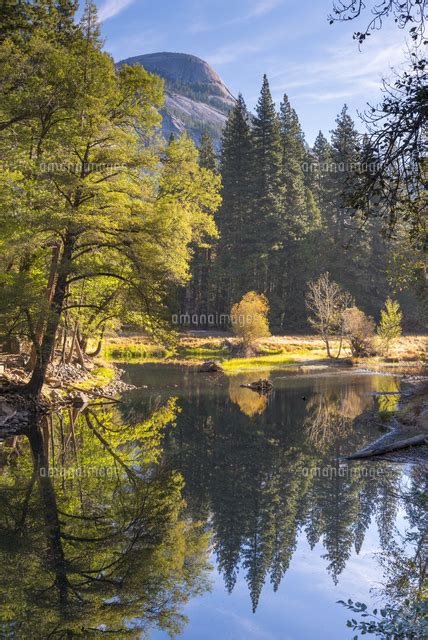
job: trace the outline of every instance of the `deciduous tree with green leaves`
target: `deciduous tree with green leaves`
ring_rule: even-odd
[[[27,389],[36,398],[40,393],[64,313],[85,309],[100,310],[107,315],[112,284],[116,289],[115,300],[149,330],[153,330],[170,288],[188,279],[192,242],[198,243],[216,233],[213,214],[219,204],[219,181],[210,170],[199,167],[197,151],[186,135],[166,147],[158,140],[159,110],[163,100],[163,82],[140,67],[123,66],[117,70],[110,56],[102,51],[94,4],[88,3],[79,27],[71,29],[66,40],[58,22],[61,9],[46,1],[45,10],[48,17],[57,17],[39,25],[28,24],[28,35],[23,42],[8,38],[1,43],[0,64],[10,83],[0,103],[1,121],[5,123],[0,145],[9,163],[2,177],[2,205],[0,215],[3,255],[2,266],[3,314],[15,327],[20,326],[32,340],[36,354],[34,368]],[[47,299],[44,293],[52,264],[52,242],[58,246],[59,252],[54,268],[52,292]],[[91,295],[96,282],[102,290],[100,297]],[[18,299],[10,293],[17,288],[22,292]],[[42,331],[36,332],[42,312]]]
[[[380,339],[385,355],[388,355],[390,347],[394,340],[400,336],[402,332],[401,325],[403,315],[398,302],[390,298],[388,298],[385,303],[384,307],[381,311],[381,318],[377,329],[377,333]]]

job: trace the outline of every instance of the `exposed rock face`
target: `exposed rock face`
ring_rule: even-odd
[[[165,106],[162,111],[163,119],[163,132],[166,138],[172,133],[179,134],[186,129],[197,144],[204,129],[210,133],[218,146],[223,128],[229,111],[234,105],[235,99],[230,92],[220,77],[206,62],[193,55],[181,53],[160,52],[132,57],[118,63],[131,65],[140,64],[148,71],[162,77],[165,81],[166,95]]]

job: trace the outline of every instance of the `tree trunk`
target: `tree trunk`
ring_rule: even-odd
[[[35,329],[35,339],[38,343],[32,345],[30,357],[27,367],[29,371],[33,370],[35,366],[37,357],[37,351],[40,347],[40,345],[43,335],[43,330],[45,325],[46,311],[48,310],[53,298],[55,281],[57,270],[60,251],[60,246],[57,242],[52,249],[52,255],[48,283],[45,294],[45,301],[42,307]]]
[[[332,357],[331,354],[329,340],[328,336],[326,336],[325,335],[324,340],[326,347],[327,354],[328,358],[330,358]]]
[[[72,362],[73,354],[75,350],[75,346],[77,339],[79,320],[76,320],[76,321],[72,337],[72,339],[69,353],[65,361],[69,364]]]
[[[87,353],[85,354],[89,357],[95,357],[99,355],[101,351],[103,342],[102,338],[100,338],[98,344],[96,348],[93,352]]]
[[[61,259],[59,265],[57,283],[51,303],[48,308],[46,327],[44,333],[31,378],[26,386],[27,392],[35,398],[38,399],[45,381],[47,368],[51,358],[55,344],[56,336],[62,312],[66,290],[68,277],[71,269],[71,260],[75,239],[74,235],[68,231],[65,240]]]
[[[62,543],[61,526],[56,500],[55,490],[49,472],[49,462],[45,454],[45,441],[39,424],[35,424],[30,432],[29,438],[33,459],[34,473],[38,481],[46,535],[46,547],[50,568],[55,577],[55,585],[57,589],[61,607],[66,607],[68,600],[68,582],[66,562]]]

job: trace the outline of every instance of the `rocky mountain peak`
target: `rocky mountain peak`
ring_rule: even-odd
[[[235,99],[217,72],[205,61],[193,55],[185,53],[159,52],[136,56],[123,60],[118,64],[141,65],[148,71],[157,74],[165,80],[166,92],[166,103],[163,112],[163,130],[166,137],[173,133],[178,134],[185,130],[198,142],[204,129],[212,135],[218,145],[228,112],[235,104]]]

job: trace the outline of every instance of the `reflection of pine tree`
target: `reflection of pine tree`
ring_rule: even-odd
[[[223,574],[228,592],[232,591],[236,580],[237,568],[240,562],[242,549],[245,543],[250,515],[250,505],[253,488],[250,479],[253,475],[251,470],[253,457],[259,444],[257,435],[249,433],[244,427],[246,419],[238,421],[235,417],[233,433],[222,430],[218,435],[213,453],[212,463],[214,467],[211,486],[211,497],[213,512],[214,540],[214,546],[217,556],[219,569]]]
[[[384,480],[379,487],[376,515],[376,520],[378,528],[380,541],[382,547],[387,546],[392,536],[398,507],[397,496],[399,492],[398,478],[388,471],[385,475]]]
[[[359,555],[364,539],[366,530],[369,526],[376,501],[376,496],[378,489],[377,483],[368,478],[363,484],[359,492],[359,510],[353,525],[355,551]],[[353,467],[364,471],[364,465]]]
[[[204,514],[213,531],[213,545],[219,568],[229,592],[234,587],[239,569],[243,570],[250,593],[253,609],[257,607],[261,591],[268,575],[275,591],[279,587],[296,547],[297,534],[304,529],[311,548],[322,539],[329,571],[336,582],[354,548],[359,552],[370,518],[379,504],[380,489],[384,484],[384,477],[368,477],[358,471],[356,465],[342,478],[337,461],[342,456],[361,447],[369,436],[366,426],[355,420],[372,402],[368,394],[360,393],[351,385],[338,386],[336,382],[320,378],[312,396],[310,388],[304,389],[309,401],[301,403],[301,388],[290,388],[287,394],[274,394],[263,413],[247,416],[233,400],[225,404],[223,391],[212,387],[209,394],[198,393],[191,404],[177,419],[177,427],[170,433],[170,449],[185,479],[185,493],[191,514],[198,519]],[[319,427],[326,436],[321,443],[307,438],[307,431],[302,428],[314,414],[327,422]],[[317,468],[332,467],[331,476],[315,476],[310,474]],[[373,383],[367,380],[367,390],[371,389]]]
[[[257,491],[252,500],[252,508],[248,520],[248,536],[242,552],[243,559],[242,564],[246,570],[246,580],[249,588],[253,613],[256,610],[263,585],[272,560],[274,533],[274,525],[272,509],[274,504],[264,492]]]
[[[302,519],[302,496],[306,494],[308,482],[302,472],[303,464],[302,455],[292,450],[289,454],[281,455],[275,475],[274,480],[276,487],[275,494],[277,498],[274,505],[274,542],[272,563],[270,573],[270,580],[276,592],[283,577],[287,570],[296,547],[298,529]]]
[[[345,477],[339,477],[339,463],[332,464],[333,477],[321,479],[321,484],[325,486],[320,490],[325,526],[323,541],[326,552],[322,557],[329,561],[327,569],[336,585],[338,581],[338,577],[343,570],[350,556],[354,540],[353,529],[353,524],[357,515],[359,507],[358,485],[351,482]]]

